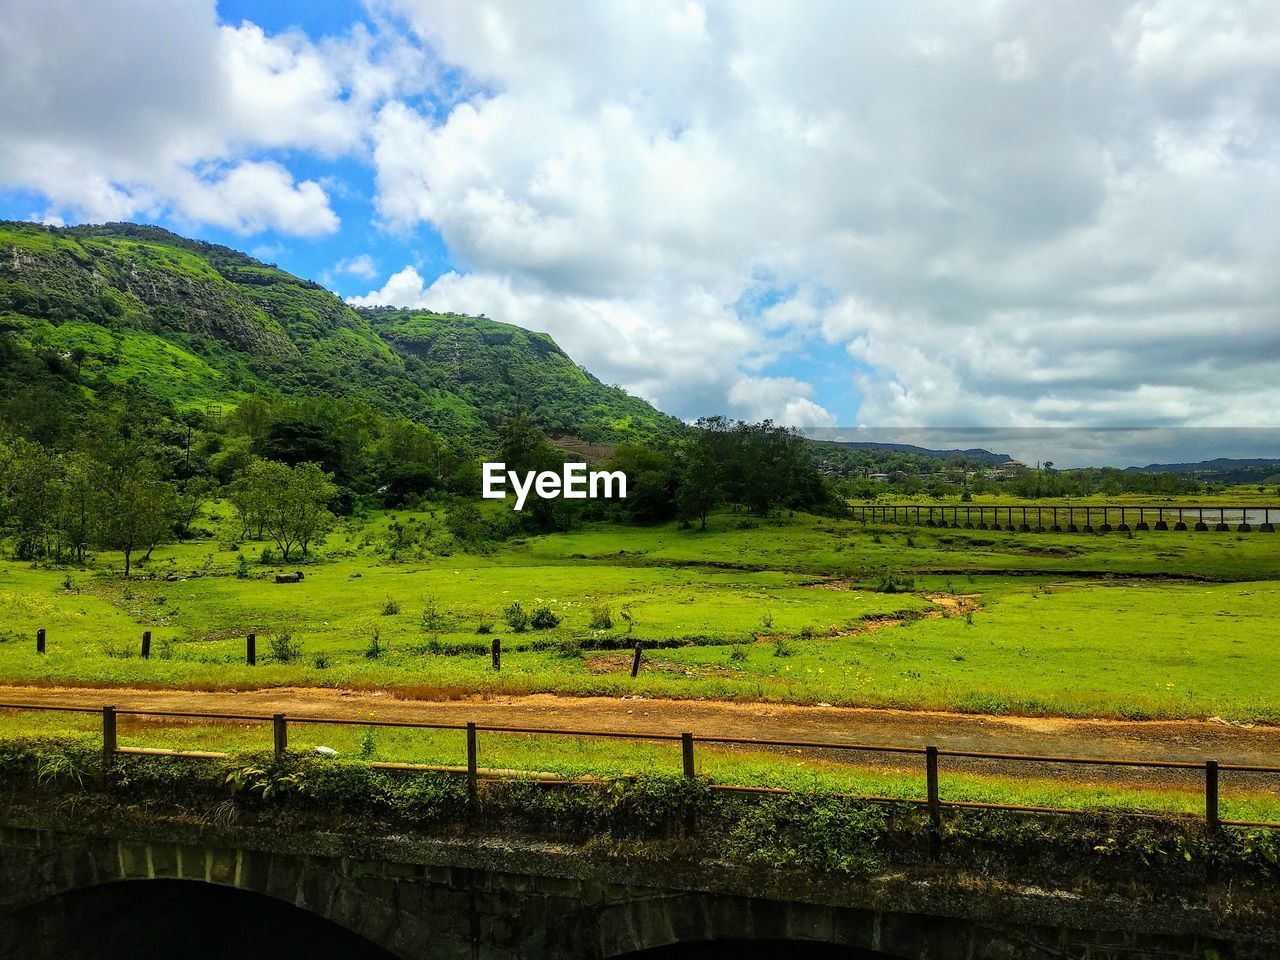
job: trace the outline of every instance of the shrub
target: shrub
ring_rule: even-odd
[[[536,630],[549,629],[557,627],[561,621],[560,617],[556,614],[547,606],[541,606],[535,609],[530,619],[530,626]]]
[[[773,655],[776,657],[790,657],[793,651],[790,643],[782,636],[777,636],[774,641],[774,648]]]
[[[440,632],[446,627],[446,619],[444,613],[440,608],[435,597],[431,596],[427,600],[421,616],[421,624],[424,631],[431,632]]]
[[[491,634],[494,624],[493,618],[488,614],[481,614],[478,619],[476,634]]]
[[[302,648],[301,641],[295,641],[290,632],[283,632],[271,636],[268,640],[268,648],[269,656],[274,660],[281,663],[290,663],[295,661],[301,656]]]
[[[313,665],[315,669],[320,670],[327,669],[331,664],[330,658],[324,654],[317,654],[313,659]]]
[[[605,630],[612,629],[613,625],[611,610],[609,606],[604,604],[599,604],[592,607],[590,618],[590,629]]]
[[[237,553],[237,564],[235,573],[236,579],[248,579],[250,575],[250,566],[248,558],[242,553]]]
[[[503,614],[505,622],[517,633],[523,632],[529,627],[529,616],[523,609],[519,602],[514,602],[505,608]]]
[[[416,652],[423,652],[431,654],[452,656],[473,654],[477,655],[489,653],[490,649],[488,645],[482,642],[457,641],[449,642],[444,642],[436,638],[431,638]]]
[[[127,642],[115,640],[108,640],[103,642],[102,648],[105,655],[109,657],[120,659],[127,659],[135,656],[135,652],[132,646]]]
[[[879,592],[888,593],[909,592],[914,589],[914,582],[913,578],[899,576],[892,571],[886,570],[882,575],[875,589]]]
[[[381,644],[379,629],[375,627],[372,631],[369,642],[364,652],[366,657],[370,659],[378,659],[385,651],[385,646]]]
[[[740,645],[734,644],[729,652],[729,661],[737,663],[744,662],[747,658],[747,651]]]
[[[566,639],[556,644],[555,649],[556,655],[562,658],[569,659],[574,659],[582,657],[582,647],[578,640],[571,639]]]
[[[399,614],[401,609],[399,602],[389,596],[384,603],[381,613],[385,616],[394,616]]]

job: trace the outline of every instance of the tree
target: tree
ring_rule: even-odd
[[[57,508],[60,497],[62,466],[58,458],[37,443],[20,439],[3,449],[3,460],[0,464],[0,516],[14,537],[16,557],[22,560],[36,560],[49,554],[55,541]]]
[[[241,537],[246,538],[253,532],[257,540],[263,537],[267,520],[267,510],[269,482],[267,461],[255,457],[250,459],[247,465],[237,472],[233,480],[226,488],[226,497],[236,512],[241,524]]]
[[[213,485],[207,478],[196,476],[182,481],[177,487],[175,505],[175,530],[180,540],[185,540],[189,537],[192,523],[212,494]]]
[[[64,457],[64,477],[58,511],[59,536],[63,546],[72,554],[77,562],[83,564],[88,546],[94,535],[95,505],[97,498],[97,470],[95,462],[86,452],[77,450]]]
[[[686,524],[697,518],[700,522],[700,529],[706,530],[708,513],[721,501],[720,470],[709,446],[700,442],[695,442],[691,450],[680,481],[677,497],[679,516]]]
[[[502,461],[508,470],[523,474],[527,472],[559,471],[564,463],[564,454],[548,442],[542,432],[532,420],[524,414],[520,414],[499,429]],[[562,531],[571,528],[578,508],[566,499],[540,497],[536,492],[531,492],[520,515],[520,523],[528,528],[541,531]]]
[[[132,444],[119,444],[109,460],[102,464],[96,500],[95,540],[101,547],[119,550],[124,554],[124,576],[130,575],[133,555],[138,549],[145,548],[148,556],[156,545],[172,537],[175,496],[173,487],[161,479],[154,462]]]
[[[262,505],[264,529],[274,539],[286,562],[295,549],[301,549],[303,555],[307,554],[312,544],[330,531],[337,519],[327,506],[338,492],[331,473],[324,472],[318,464],[308,462],[292,467],[273,461],[263,461],[251,477],[251,482]]]

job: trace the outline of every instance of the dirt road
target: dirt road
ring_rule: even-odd
[[[97,707],[110,703],[122,708],[256,714],[283,712],[292,718],[319,717],[398,720],[567,729],[671,734],[689,730],[697,736],[914,746],[933,744],[942,748],[992,753],[1146,759],[1201,762],[1206,760],[1280,767],[1280,728],[1239,726],[1210,721],[1127,721],[981,716],[948,713],[723,702],[561,697],[551,695],[479,697],[444,701],[402,700],[389,693],[311,688],[278,688],[241,692],[0,686],[0,704],[37,703]],[[1199,782],[1199,772],[1159,771],[1098,766],[1031,765],[1014,761],[974,761],[946,758],[947,767],[1024,775],[1062,777],[1079,782],[1182,785],[1192,787]],[[858,754],[858,763],[913,768],[920,762],[912,756]],[[1233,774],[1238,784],[1280,790],[1280,776],[1258,777]]]

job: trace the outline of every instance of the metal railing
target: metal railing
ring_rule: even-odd
[[[109,704],[100,708],[36,703],[0,703],[0,710],[101,714],[104,771],[118,755],[182,757],[201,759],[228,759],[228,753],[119,746],[117,734],[118,717],[127,716],[163,719],[271,723],[273,734],[273,749],[278,760],[288,752],[289,724],[398,728],[465,732],[466,766],[448,766],[367,760],[373,768],[397,771],[440,772],[467,776],[469,800],[476,802],[479,780],[521,778],[548,785],[567,785],[586,781],[537,771],[480,768],[478,753],[478,733],[680,743],[683,776],[696,777],[695,749],[697,744],[766,749],[790,749],[922,756],[924,762],[925,798],[912,798],[836,793],[830,795],[869,802],[925,805],[934,833],[940,829],[944,808],[971,809],[1042,814],[1087,814],[1103,812],[1143,816],[1168,816],[1137,808],[1093,808],[1051,807],[941,799],[939,783],[939,762],[942,757],[1007,763],[1084,765],[1203,772],[1204,828],[1213,835],[1223,826],[1280,829],[1280,822],[1224,819],[1219,816],[1220,773],[1227,772],[1280,775],[1280,766],[1200,761],[1186,761],[996,753],[925,746],[862,744],[822,741],[778,740],[696,735],[690,732],[669,733],[587,730],[394,720],[251,714],[239,714],[121,708]],[[710,783],[712,790],[746,794],[789,795],[797,792],[786,788]]]
[[[1094,533],[1144,531],[1199,531],[1276,532],[1272,514],[1280,515],[1279,506],[1180,506],[1128,504],[1070,505],[947,505],[913,504],[852,504],[852,517],[862,522],[961,529],[1000,530],[1023,532],[1045,532]]]

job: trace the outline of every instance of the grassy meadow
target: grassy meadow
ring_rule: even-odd
[[[270,543],[233,543],[220,506],[204,521],[217,535],[160,549],[126,581],[118,557],[101,553],[86,570],[0,562],[0,681],[235,689],[280,685],[383,687],[421,696],[537,692],[778,701],[1048,715],[1280,721],[1280,647],[1273,636],[1280,590],[1280,536],[1256,533],[1039,534],[887,527],[798,515],[766,521],[728,513],[714,515],[707,531],[588,523],[570,532],[510,541],[484,553],[459,552],[443,530],[444,509],[377,514],[345,521],[306,564],[260,563]],[[502,618],[504,608],[517,601],[527,614],[544,605],[561,620],[554,628],[516,632]],[[244,635],[258,633],[258,666],[244,664]],[[487,650],[494,636],[503,644],[503,669],[494,673]],[[646,647],[643,670],[630,678],[630,647]],[[302,583],[276,584],[275,571],[303,569]],[[151,659],[137,656],[143,629],[154,634]],[[47,629],[48,653],[34,654],[34,633]]]

